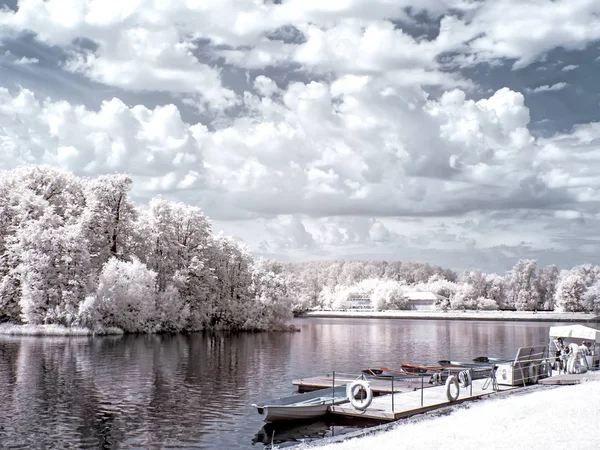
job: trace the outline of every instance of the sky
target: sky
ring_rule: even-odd
[[[428,262],[457,270],[476,268],[501,274],[521,258],[536,258],[541,266],[554,263],[563,268],[585,263],[600,263],[600,176],[600,28],[600,2],[593,0],[186,0],[167,2],[155,0],[0,0],[0,171],[28,164],[47,164],[87,177],[110,173],[128,173],[134,181],[131,197],[140,208],[155,196],[200,206],[213,222],[213,231],[234,235],[248,245],[255,255],[286,261],[345,259],[377,259]]]

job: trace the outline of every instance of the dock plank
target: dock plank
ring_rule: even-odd
[[[461,388],[457,402],[448,402],[445,385],[434,386],[424,389],[421,401],[421,389],[411,391],[382,395],[374,398],[370,406],[364,411],[357,410],[350,404],[335,405],[330,408],[330,413],[350,417],[357,417],[382,421],[392,421],[423,413],[453,404],[457,404],[469,400],[477,399],[495,392],[490,385],[483,389],[487,380],[474,380],[471,387]],[[506,391],[515,389],[515,387],[507,386],[499,386],[499,391]],[[392,395],[393,397],[393,410],[392,407]]]
[[[383,379],[368,379],[369,383],[374,394],[378,396],[383,394],[387,394],[413,391],[421,389],[421,377],[417,377],[413,380],[395,379],[393,385],[393,392],[392,389],[392,381]],[[332,387],[334,381],[333,376],[327,375],[318,376],[293,380],[293,385],[297,386],[299,392],[303,392]],[[335,385],[339,386],[353,382],[357,379],[357,375],[339,375],[335,374]],[[423,382],[423,386],[425,389],[433,387],[429,382],[429,376],[425,376]]]
[[[559,374],[555,371],[553,371],[554,375],[551,377],[540,380],[539,379],[539,383],[545,385],[571,385],[578,384],[584,381],[600,379],[600,372],[596,371],[588,372],[581,374]]]

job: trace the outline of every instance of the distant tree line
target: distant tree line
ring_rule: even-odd
[[[86,326],[95,331],[118,328],[127,332],[172,332],[211,329],[242,330],[270,330],[280,328],[291,318],[292,284],[280,263],[253,258],[247,248],[231,238],[212,234],[210,223],[199,208],[155,198],[146,209],[136,209],[128,197],[132,182],[126,175],[110,175],[85,180],[66,172],[44,166],[29,166],[0,173],[0,321],[35,324],[56,324]]]
[[[293,306],[297,312],[317,308],[341,308],[349,297],[362,293],[369,294],[375,309],[409,309],[411,304],[404,299],[403,294],[409,291],[427,291],[443,296],[447,300],[439,300],[435,306],[439,310],[495,310],[589,312],[600,311],[600,267],[589,264],[580,265],[568,270],[560,270],[554,265],[538,268],[536,260],[519,260],[510,271],[503,275],[475,270],[466,271],[459,275],[450,270],[428,264],[379,261],[336,261],[289,264],[285,266],[296,282],[297,293]]]

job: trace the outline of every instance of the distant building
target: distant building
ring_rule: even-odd
[[[351,310],[363,311],[368,310],[374,310],[369,294],[356,294],[348,297],[344,305],[344,309]]]
[[[449,300],[445,297],[431,292],[420,292],[414,291],[412,292],[406,292],[403,297],[408,300],[411,306],[411,310],[427,311],[431,311],[435,309],[435,303],[445,300]]]

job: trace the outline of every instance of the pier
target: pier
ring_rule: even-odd
[[[380,421],[393,421],[434,410],[446,406],[458,404],[465,401],[477,399],[494,393],[514,390],[520,387],[500,386],[494,391],[489,379],[481,379],[472,381],[472,385],[466,388],[461,387],[457,401],[450,402],[447,398],[445,385],[431,386],[427,389],[384,395],[374,398],[370,406],[364,411],[358,410],[348,403],[330,407],[329,414]]]
[[[373,392],[374,396],[377,396],[394,393],[402,393],[433,387],[429,382],[429,376],[425,376],[423,380],[420,375],[413,378],[403,377],[394,378],[393,384],[391,379],[369,379],[370,386]],[[356,380],[357,376],[340,373],[330,374],[293,380],[293,385],[297,386],[299,393],[307,392],[319,389],[330,388],[333,386],[339,386],[350,383]]]

